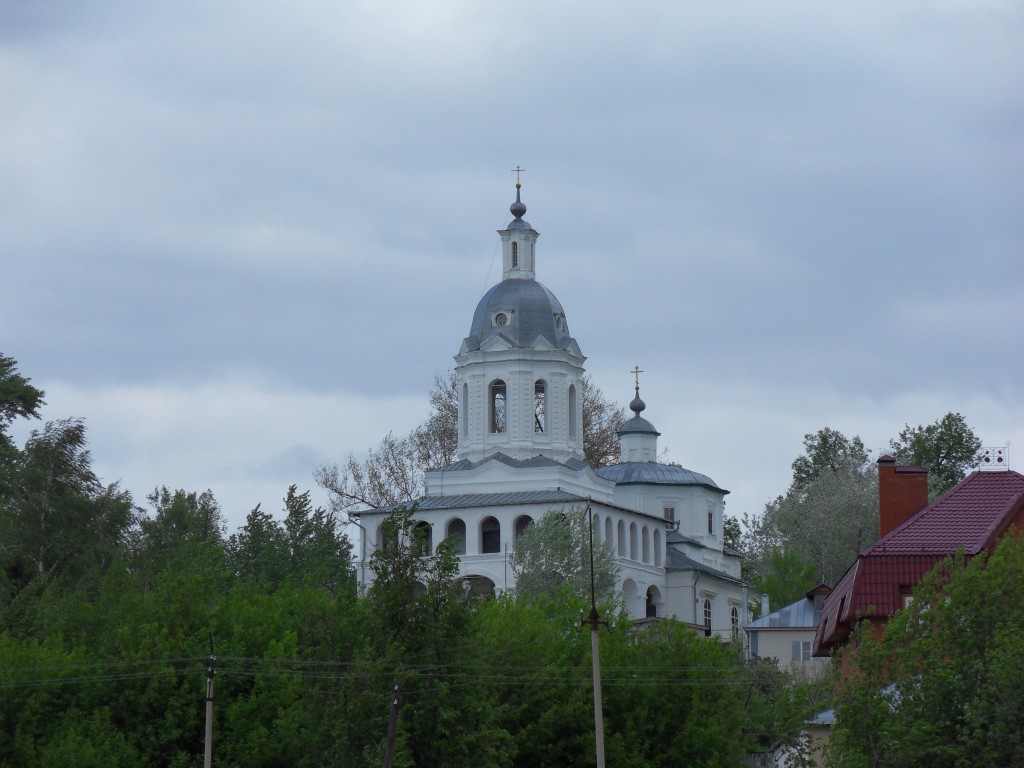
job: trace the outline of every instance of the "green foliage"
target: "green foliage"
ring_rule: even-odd
[[[863,472],[868,460],[868,453],[859,437],[848,438],[839,431],[826,427],[816,433],[804,435],[805,455],[795,459],[792,465],[793,479],[790,493],[800,494],[807,490],[811,483],[827,473]]]
[[[768,566],[762,573],[754,577],[752,585],[752,594],[756,597],[762,594],[768,594],[770,607],[778,609],[791,604],[804,597],[808,591],[819,583],[817,579],[817,569],[813,563],[809,563],[794,551],[781,547],[777,547],[770,550]]]
[[[591,585],[591,540],[590,525],[585,508],[574,507],[564,510],[550,510],[539,520],[530,525],[519,537],[510,558],[519,593],[530,597],[543,596],[550,597],[564,589],[589,602]],[[614,599],[618,571],[611,548],[604,541],[593,541],[594,588],[598,603],[608,603]]]
[[[978,465],[982,447],[981,441],[960,413],[949,413],[931,424],[912,427],[908,424],[890,444],[892,454],[899,464],[928,468],[929,496],[932,501],[960,482],[970,470]]]
[[[1012,534],[1000,542],[991,557],[976,556],[967,564],[962,556],[942,562],[915,589],[910,607],[892,617],[879,642],[864,628],[858,633],[851,677],[846,680],[837,701],[837,721],[831,749],[834,766],[913,766],[1024,765],[1024,669],[1020,662],[1024,648],[1024,539]]]

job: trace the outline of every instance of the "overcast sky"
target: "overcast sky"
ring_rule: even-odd
[[[501,277],[497,230],[509,223],[516,164],[521,165],[526,218],[539,231],[537,277],[559,297],[597,386],[624,405],[632,398],[632,366],[640,364],[643,397],[668,459],[709,475],[729,491],[730,514],[756,513],[787,486],[805,433],[827,426],[861,436],[875,456],[901,428],[960,411],[987,445],[1010,444],[1011,467],[1024,470],[1024,6],[1011,0],[811,2],[518,2],[414,0],[129,3],[0,1],[0,347],[48,396],[43,418],[84,417],[97,471],[106,482],[120,480],[141,501],[155,486],[214,491],[233,529],[257,502],[277,514],[289,483],[309,489],[316,465],[364,453],[390,430],[402,435],[425,418],[432,378],[450,369],[479,297]]]

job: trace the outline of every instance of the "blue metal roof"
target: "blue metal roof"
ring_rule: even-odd
[[[524,504],[555,504],[578,503],[585,505],[589,502],[585,497],[559,490],[544,490],[540,491],[531,491],[496,493],[466,494],[443,496],[429,496],[416,501],[417,511],[427,511],[449,509],[458,509],[475,507],[506,506]],[[400,504],[373,510],[373,512],[389,512],[404,506],[411,506],[411,504]]]
[[[729,493],[717,485],[710,477],[681,467],[653,462],[626,462],[595,470],[598,475],[619,485],[638,484],[689,486],[694,485]]]
[[[745,625],[749,629],[798,629],[817,628],[820,617],[820,610],[815,611],[813,599],[805,597],[789,605]]]
[[[708,574],[726,580],[742,584],[742,580],[729,574],[701,563],[678,551],[668,546],[666,553],[665,571],[696,571]]]
[[[466,459],[461,460],[441,468],[431,470],[427,472],[463,471],[473,469],[492,460],[497,460],[511,467],[524,468],[562,466],[575,471],[580,471],[589,467],[583,460],[571,458],[563,462],[541,455],[519,460],[500,452],[497,452],[477,461],[473,461]]]
[[[514,348],[532,348],[538,336],[543,336],[554,348],[568,349],[574,341],[568,330],[563,308],[552,292],[536,280],[525,278],[507,278],[493,286],[481,299],[475,311],[469,335],[463,343],[469,352],[478,349],[491,338],[498,336],[505,338]],[[495,325],[494,318],[499,311],[505,314],[505,325]]]

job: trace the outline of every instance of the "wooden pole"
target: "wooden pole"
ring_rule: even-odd
[[[397,720],[399,709],[399,684],[397,680],[393,687],[390,713],[386,739],[386,747],[384,768],[392,768],[394,757],[394,752],[396,733]]]
[[[216,658],[213,654],[212,649],[212,636],[211,639],[211,652],[210,663],[207,670],[206,718],[205,729],[204,768],[211,768],[212,764],[213,720],[214,685],[215,669],[214,665]]]
[[[594,565],[593,526],[592,508],[588,505],[587,509],[589,526],[590,552],[590,581],[592,604],[590,614],[584,624],[590,624],[592,652],[592,671],[595,727],[595,742],[596,764],[597,768],[605,768],[603,713],[599,645],[599,626],[601,622],[596,604]]]

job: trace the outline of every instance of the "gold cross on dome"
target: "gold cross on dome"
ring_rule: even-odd
[[[635,380],[635,387],[638,392],[639,386],[639,373],[643,373],[643,370],[639,369],[638,365],[634,365],[636,366],[630,372],[634,374]]]
[[[517,166],[509,171],[517,174],[517,186],[520,182],[520,173],[526,170],[517,165]]]

